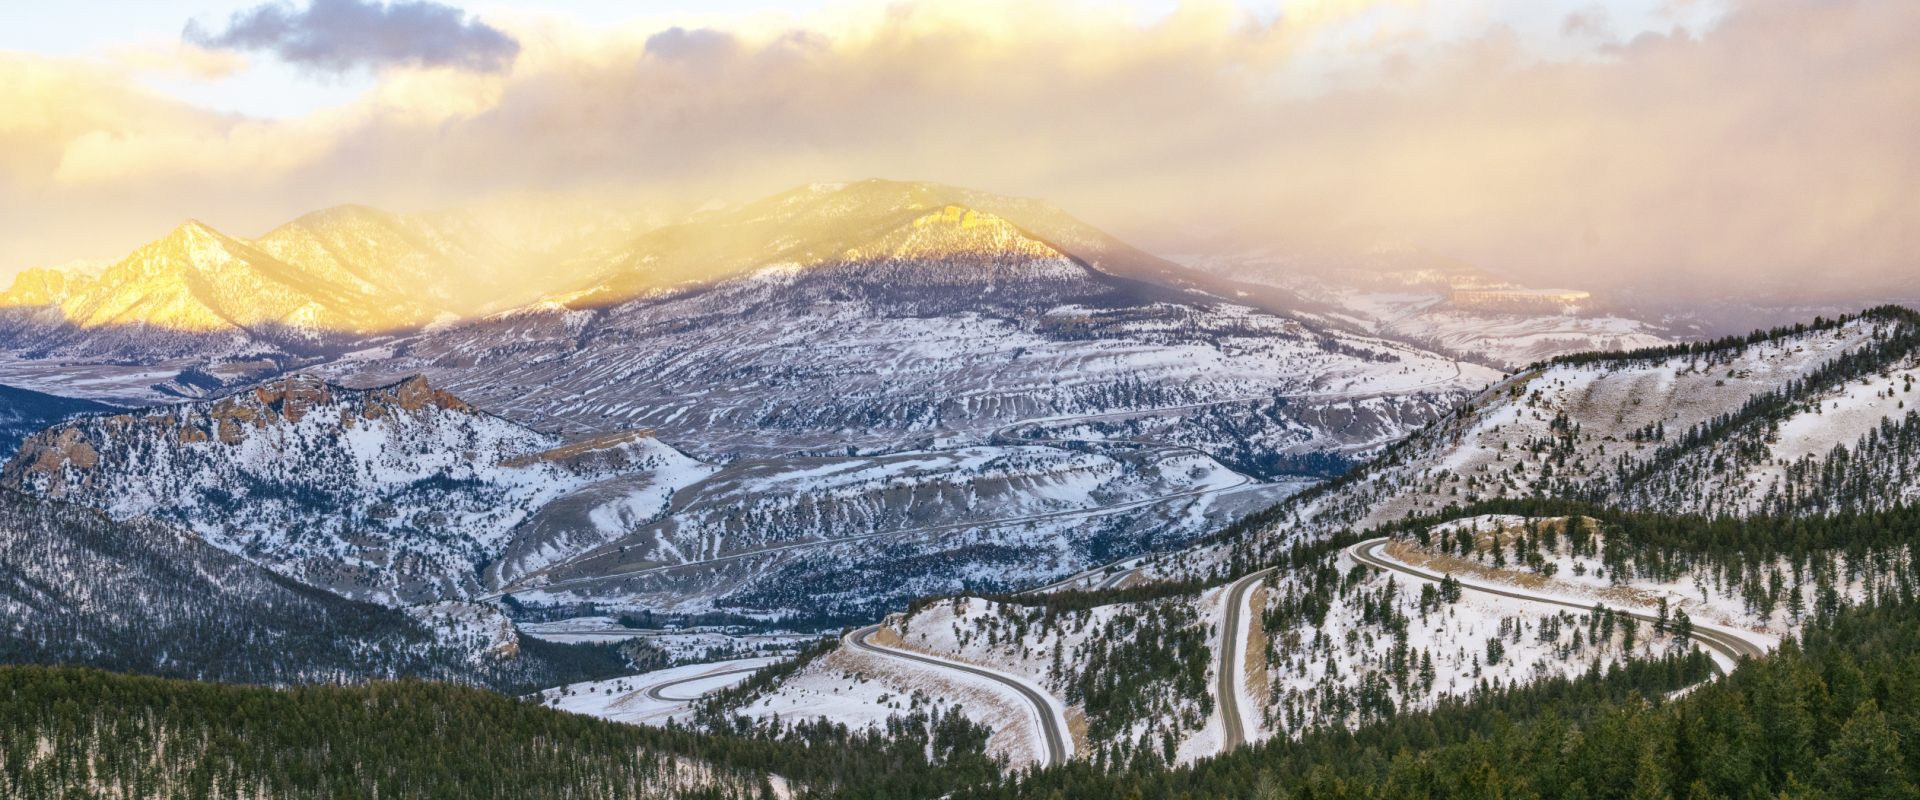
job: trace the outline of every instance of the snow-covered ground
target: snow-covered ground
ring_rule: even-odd
[[[541,603],[608,602],[672,611],[703,611],[732,592],[770,588],[768,578],[809,587],[787,611],[806,614],[828,603],[850,605],[960,591],[971,585],[1016,588],[1084,568],[1095,541],[1118,541],[1119,548],[1172,547],[1305,488],[1310,481],[1257,482],[1190,448],[1129,443],[1075,446],[999,445],[850,457],[742,460],[676,495],[672,514],[578,558],[575,563],[530,576],[512,588],[517,598]],[[915,558],[927,568],[903,574],[897,564]],[[973,547],[980,557],[957,561],[945,555]]]
[[[758,634],[737,634],[714,630],[665,631],[622,627],[613,617],[598,616],[575,618],[551,622],[520,623],[519,630],[542,640],[565,643],[599,643],[640,639],[664,652],[675,662],[708,661],[746,653],[784,654],[794,652],[819,638],[813,635],[780,633]]]
[[[1631,650],[1626,647],[1624,626],[1603,629],[1590,613],[1467,590],[1458,601],[1421,608],[1422,586],[1429,582],[1398,573],[1365,572],[1362,580],[1337,595],[1321,626],[1305,622],[1283,629],[1261,631],[1268,644],[1267,684],[1248,689],[1253,708],[1259,709],[1257,738],[1298,734],[1303,728],[1324,723],[1349,724],[1380,716],[1379,706],[1369,707],[1366,696],[1389,702],[1396,711],[1431,707],[1444,697],[1462,697],[1484,684],[1510,685],[1584,674],[1595,666],[1631,658],[1659,657],[1675,650],[1674,637],[1657,635],[1650,625],[1640,624]],[[1307,589],[1295,576],[1270,581],[1265,601],[1270,610]],[[1404,642],[1398,641],[1383,620],[1388,607],[1407,619]],[[1333,564],[1342,575],[1351,574],[1357,565],[1343,550]],[[1393,668],[1394,652],[1403,645],[1408,664],[1398,675]]]
[[[816,659],[781,683],[776,690],[750,703],[738,712],[760,720],[797,720],[823,717],[855,728],[883,726],[889,717],[921,710],[942,714],[957,713],[992,730],[987,746],[989,754],[1006,756],[1014,768],[1045,762],[1046,746],[1038,734],[1031,706],[1010,688],[986,678],[863,650],[844,642],[835,651]]]
[[[1671,612],[1685,611],[1697,625],[1718,626],[1739,631],[1743,636],[1771,648],[1783,637],[1798,632],[1800,619],[1795,618],[1784,600],[1770,609],[1755,609],[1715,570],[1684,568],[1676,581],[1660,582],[1633,573],[1608,574],[1599,558],[1575,554],[1565,533],[1567,519],[1554,517],[1529,519],[1510,515],[1482,515],[1435,525],[1430,532],[1436,544],[1423,547],[1410,541],[1396,541],[1384,549],[1394,559],[1432,571],[1500,585],[1507,589],[1580,602],[1604,602],[1607,606],[1655,614],[1660,600],[1666,598]],[[1555,532],[1557,548],[1539,548],[1546,569],[1493,568],[1490,550],[1497,533],[1504,548],[1511,548],[1520,535],[1538,536],[1549,529]],[[1792,564],[1784,557],[1771,564],[1747,564],[1744,570],[1758,574],[1781,573],[1786,592],[1799,592],[1807,609],[1814,605],[1813,585],[1797,582]],[[1440,552],[1439,537],[1462,531],[1472,534],[1482,549],[1472,558]],[[1851,575],[1842,569],[1835,590],[1852,601],[1866,598],[1868,569]],[[1606,534],[1594,531],[1595,548],[1605,548]]]
[[[765,657],[686,665],[609,680],[579,683],[542,691],[541,702],[561,710],[620,722],[660,725],[672,719],[685,723],[695,702],[704,694],[726,688],[745,680],[756,670],[782,660]]]

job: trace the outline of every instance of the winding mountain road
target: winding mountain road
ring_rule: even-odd
[[[1245,682],[1241,672],[1244,664],[1245,638],[1242,633],[1241,614],[1248,592],[1274,570],[1270,568],[1246,576],[1231,584],[1223,600],[1225,609],[1221,634],[1220,665],[1216,672],[1218,677],[1217,692],[1223,723],[1221,753],[1230,752],[1247,741],[1246,731],[1243,719],[1247,711],[1240,708],[1240,693],[1237,688]]]
[[[689,702],[698,700],[705,695],[719,691],[727,687],[719,687],[699,693],[692,697],[670,697],[663,694],[666,689],[689,683],[708,681],[716,677],[751,674],[765,668],[765,664],[752,667],[702,674],[668,681],[645,687],[642,691],[647,698],[658,701],[677,702]]]
[[[856,648],[886,657],[908,660],[936,668],[960,672],[994,681],[1013,690],[1032,707],[1039,722],[1037,731],[1045,746],[1046,755],[1045,766],[1064,764],[1072,752],[1066,736],[1066,723],[1049,698],[1026,684],[1002,673],[979,667],[879,645],[871,642],[870,637],[882,627],[877,624],[856,630],[847,635],[846,641]]]
[[[1696,625],[1692,635],[1696,641],[1736,664],[1743,658],[1764,656],[1770,644],[1756,638],[1749,638],[1737,631]],[[1442,576],[1384,557],[1376,552],[1390,540],[1384,537],[1360,542],[1348,548],[1347,553],[1358,562],[1381,569],[1395,571],[1428,581],[1439,582]],[[1464,581],[1459,584],[1466,590],[1532,602],[1590,611],[1598,605],[1646,622],[1655,622],[1657,617],[1600,603],[1590,604],[1554,599],[1519,591],[1512,591]],[[1716,674],[1725,675],[1725,669],[1716,661],[1713,666]]]

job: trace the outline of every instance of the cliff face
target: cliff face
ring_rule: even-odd
[[[609,477],[657,471],[694,475],[704,466],[639,432],[596,446],[562,448],[558,439],[481,412],[418,376],[381,388],[358,390],[331,385],[311,376],[296,374],[227,398],[135,413],[83,418],[33,435],[0,473],[0,485],[39,495],[85,503],[120,518],[148,515],[188,526],[214,544],[287,575],[358,598],[401,604],[467,596],[479,591],[478,571],[500,554],[510,533],[531,511],[578,489]]]

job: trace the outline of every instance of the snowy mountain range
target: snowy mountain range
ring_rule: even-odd
[[[742,206],[709,205],[677,217],[563,214],[574,236],[494,231],[499,215],[453,213],[397,215],[351,206],[315,213],[249,241],[191,224],[93,277],[74,272],[22,276],[10,296],[13,358],[0,363],[0,377],[138,402],[201,395],[208,400],[78,423],[36,437],[4,472],[8,485],[109,510],[172,520],[283,574],[361,598],[396,604],[512,593],[535,601],[779,613],[866,608],[929,592],[1044,581],[1117,556],[1174,546],[1312,483],[1425,425],[1498,372],[1324,318],[1288,292],[1224,281],[1132,249],[1047,203],[928,184],[872,182],[808,186]],[[622,458],[580,469],[516,460],[598,441]]]

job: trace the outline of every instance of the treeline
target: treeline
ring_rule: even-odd
[[[820,720],[744,736],[713,736],[675,727],[646,728],[568,714],[478,689],[419,681],[284,690],[120,675],[81,668],[0,667],[0,797],[36,800],[43,798],[378,798],[730,798],[771,797],[770,775],[789,781],[802,797],[883,798],[939,796],[963,785],[994,781],[1002,765],[984,754],[987,732],[957,715],[895,717],[882,732],[855,731]]]
[[[1920,734],[1920,606],[1908,599],[1851,606],[1811,621],[1800,640],[1790,639],[1770,657],[1743,662],[1726,680],[1704,684],[1676,700],[1664,699],[1687,678],[1686,658],[1632,663],[1606,672],[1518,687],[1484,687],[1467,701],[1446,701],[1433,711],[1404,714],[1356,730],[1320,729],[1295,740],[1278,739],[1175,770],[1102,771],[1078,762],[958,793],[960,800],[1111,798],[1289,798],[1532,797],[1581,798],[1910,798],[1920,794],[1920,747],[1910,746]]]
[[[1897,421],[1891,417],[1883,418],[1880,426],[1860,437],[1852,449],[1840,444],[1823,456],[1807,456],[1786,466],[1780,492],[1769,498],[1769,512],[1780,514],[1807,513],[1853,513],[1880,510],[1900,501],[1916,475],[1920,475],[1920,412],[1910,411]]]

